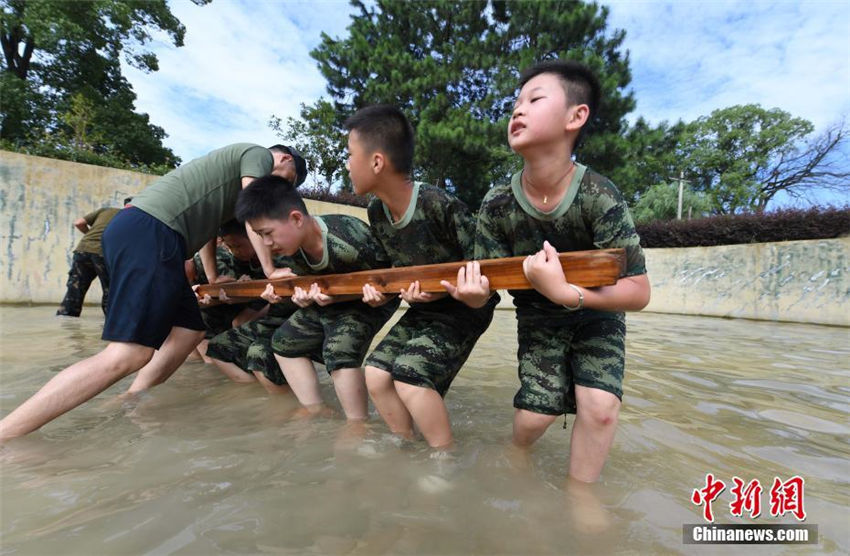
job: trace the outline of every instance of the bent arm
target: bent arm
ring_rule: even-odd
[[[275,270],[275,268],[270,248],[264,244],[262,238],[257,234],[253,230],[247,222],[245,222],[246,231],[250,242],[253,247],[259,261],[266,277],[270,277]],[[242,178],[242,187],[243,189],[252,183],[257,178],[246,176]]]
[[[592,288],[579,287],[584,295],[584,308],[615,312],[624,311],[639,311],[646,307],[649,302],[651,290],[650,283],[646,274],[620,278],[615,285]],[[564,287],[563,299],[553,300],[557,303],[573,307],[578,304],[578,293],[571,287]]]
[[[202,265],[209,284],[215,284],[218,279],[218,272],[216,262],[216,242],[215,237],[204,245],[199,252]]]

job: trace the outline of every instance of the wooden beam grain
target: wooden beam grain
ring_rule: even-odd
[[[444,288],[439,284],[441,280],[456,282],[458,269],[466,263],[460,262],[381,269],[341,274],[302,276],[272,280],[259,280],[202,285],[198,289],[198,295],[208,294],[217,299],[220,290],[224,290],[228,297],[235,301],[258,298],[268,283],[272,283],[278,296],[292,296],[295,287],[309,288],[312,283],[317,283],[323,292],[329,295],[360,294],[364,284],[369,283],[383,293],[398,293],[401,288],[407,288],[412,281],[419,280],[421,291],[444,292]],[[559,257],[568,282],[585,287],[595,287],[615,284],[625,270],[626,259],[624,249],[605,249],[561,253]],[[524,256],[499,259],[488,259],[480,261],[482,273],[487,276],[492,290],[511,289],[532,289],[521,270]]]

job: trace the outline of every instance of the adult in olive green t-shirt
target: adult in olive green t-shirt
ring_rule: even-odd
[[[217,230],[222,224],[232,219],[236,198],[240,190],[256,178],[274,173],[298,185],[303,182],[306,175],[306,163],[294,148],[281,145],[265,148],[251,143],[237,143],[215,150],[204,156],[189,162],[160,178],[133,199],[133,205],[154,217],[176,231],[184,238],[187,259],[200,251],[202,263],[210,283],[215,283],[218,277],[215,268],[215,241]],[[255,234],[249,234],[266,275],[271,274],[275,269],[267,250]]]
[[[259,176],[275,174],[297,184],[303,181],[307,166],[294,149],[278,145],[268,149],[254,144],[240,143],[219,149],[188,163],[160,178],[132,199],[132,207],[121,211],[113,219],[103,236],[104,251],[111,282],[110,300],[102,337],[109,342],[101,352],[66,368],[0,422],[0,441],[26,434],[90,399],[124,377],[139,371],[128,392],[136,392],[165,381],[203,338],[203,325],[193,293],[185,278],[184,260],[207,243],[214,257],[215,237],[219,226],[232,218],[238,192]],[[268,276],[276,276],[269,251],[257,234],[249,234],[258,240],[255,248]],[[203,262],[209,279],[214,280],[215,264]]]

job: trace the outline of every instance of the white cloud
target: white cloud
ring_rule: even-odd
[[[654,122],[682,119],[689,121],[717,109],[737,104],[757,103],[767,108],[777,107],[813,122],[820,129],[850,114],[850,3],[830,1],[810,2],[695,2],[610,1],[610,26],[626,30],[625,48],[630,51],[634,90],[638,105],[633,117],[641,115]]]
[[[627,30],[623,48],[629,49],[637,109],[629,116],[634,119],[641,116],[654,123],[679,120],[690,121],[727,106],[754,103],[770,109],[776,107],[813,122],[817,132],[845,118],[850,124],[850,3],[841,1],[791,2],[753,2],[689,1],[675,2],[615,0],[606,3],[610,8],[609,27]],[[810,202],[840,205],[850,203],[846,193],[820,190],[812,193]],[[797,205],[798,201],[780,193],[773,206]]]
[[[171,3],[171,10],[187,28],[184,47],[175,48],[163,40],[152,45],[159,59],[159,71],[147,75],[126,66],[124,70],[138,96],[137,111],[149,113],[153,123],[164,128],[170,136],[163,142],[185,160],[199,156],[215,148],[237,141],[249,141],[268,145],[278,140],[266,123],[272,114],[282,117],[298,115],[299,103],[311,103],[325,93],[325,82],[308,52],[319,43],[321,30],[332,36],[340,36],[348,23],[349,5],[343,2],[241,2],[226,0],[199,7],[187,2]]]

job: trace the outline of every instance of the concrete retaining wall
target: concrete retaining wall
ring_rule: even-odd
[[[850,238],[709,247],[647,250],[647,266],[652,288],[652,296],[648,311],[850,326]]]
[[[841,239],[698,248],[647,250],[647,264],[653,289],[648,311],[814,323],[850,326],[850,237]],[[58,303],[63,296],[72,250],[82,235],[73,228],[74,220],[101,206],[118,206],[122,199],[141,190],[156,177],[138,173],[0,151],[0,303]],[[308,208],[313,214],[346,213],[366,220],[366,211],[361,208],[307,200]],[[87,299],[96,304],[101,295],[96,281]]]

